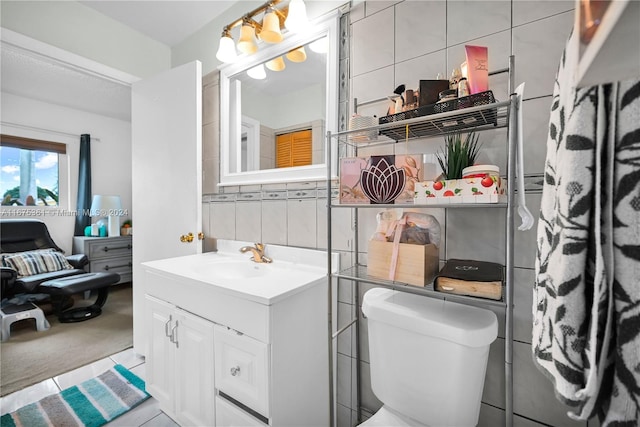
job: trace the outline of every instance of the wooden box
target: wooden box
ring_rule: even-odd
[[[395,276],[393,280],[423,287],[432,282],[439,269],[439,249],[433,244],[422,245],[408,244],[400,243]],[[368,275],[379,278],[389,280],[389,274],[393,248],[393,243],[380,241],[369,241],[368,246],[368,262],[367,271]]]

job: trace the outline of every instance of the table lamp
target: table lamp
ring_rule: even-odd
[[[92,201],[90,212],[91,217],[108,217],[108,229],[107,236],[120,236],[120,217],[122,214],[122,208],[120,196],[116,196],[94,195]]]

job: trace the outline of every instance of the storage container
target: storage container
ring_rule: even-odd
[[[439,250],[434,244],[420,245],[400,243],[395,274],[393,280],[417,286],[423,287],[432,282],[439,269]],[[373,241],[368,242],[368,259],[367,274],[374,277],[390,280],[391,263],[393,251],[393,242]]]

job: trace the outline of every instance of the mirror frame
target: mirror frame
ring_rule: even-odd
[[[323,140],[325,162],[321,164],[253,171],[237,172],[230,173],[229,163],[232,145],[230,139],[230,127],[232,118],[230,106],[230,89],[231,81],[234,76],[299,46],[304,45],[323,36],[327,36],[329,47],[327,54],[325,129],[325,135],[328,131],[337,132],[338,118],[339,31],[340,12],[336,10],[321,17],[311,22],[308,30],[300,34],[288,34],[282,42],[274,45],[268,45],[262,41],[257,52],[252,55],[240,57],[236,62],[220,66],[220,181],[219,186],[241,185],[326,180],[328,175],[326,162],[327,140]],[[332,149],[332,163],[336,162],[335,149]],[[335,172],[335,167],[330,169]]]

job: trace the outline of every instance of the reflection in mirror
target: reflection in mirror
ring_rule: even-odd
[[[338,23],[339,13],[337,11],[317,20],[304,34],[287,34],[283,42],[273,45],[262,45],[256,54],[241,57],[237,62],[220,67],[220,79],[221,121],[220,125],[221,147],[221,185],[230,185],[326,179],[326,154],[325,147],[326,131],[336,131],[337,116],[338,44]]]
[[[323,145],[325,130],[327,56],[326,49],[327,37],[325,36],[299,47],[291,52],[304,52],[306,59],[301,62],[295,62],[289,59],[289,54],[278,56],[265,62],[267,78],[259,79],[251,77],[248,72],[239,73],[231,78],[231,103],[238,103],[231,109],[239,111],[242,118],[240,125],[240,154],[235,163],[230,168],[230,172],[241,172],[324,163]]]

